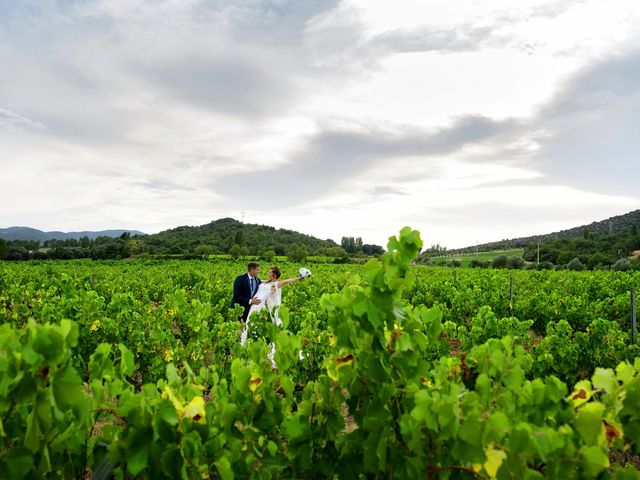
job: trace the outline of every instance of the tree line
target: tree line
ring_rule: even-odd
[[[638,225],[634,225],[615,234],[610,234],[599,232],[594,232],[585,227],[581,236],[572,238],[561,238],[551,239],[539,244],[530,244],[525,247],[523,256],[524,260],[532,262],[545,262],[558,267],[578,270],[612,268],[623,270],[631,267],[631,261],[627,258],[635,251],[640,250],[640,237]]]
[[[41,260],[54,259],[65,260],[87,258],[98,260],[127,258],[149,251],[140,236],[130,237],[130,233],[125,233],[116,238],[103,236],[92,239],[85,237],[79,239],[49,240],[42,243],[32,240],[18,240],[8,241],[0,238],[0,260],[20,261],[25,260]]]
[[[537,269],[542,270],[558,269],[577,270],[594,270],[601,269],[623,271],[631,269],[640,269],[640,228],[635,225],[613,234],[609,234],[590,230],[584,226],[581,236],[574,238],[551,238],[541,242],[526,245],[522,257],[499,255],[490,260],[483,260],[475,258],[470,261],[469,266],[475,268]],[[424,250],[417,261],[428,265],[458,267],[463,263],[455,258],[449,258],[454,254],[438,244]],[[629,259],[635,251],[635,259]]]
[[[306,260],[310,256],[319,256],[330,257],[334,263],[345,263],[353,261],[354,257],[364,257],[380,255],[384,252],[383,248],[377,245],[363,243],[361,238],[343,237],[341,246],[329,239],[323,240],[291,230],[281,229],[260,225],[244,224],[233,219],[221,219],[206,225],[194,227],[184,226],[151,235],[131,235],[127,232],[116,238],[103,236],[93,239],[85,237],[79,239],[49,240],[44,242],[19,240],[7,241],[0,238],[0,260],[63,259],[61,260],[88,258],[99,260],[106,259],[121,259],[144,254],[185,258],[205,258],[211,255],[229,255],[234,258],[251,256],[271,262],[276,256],[287,256],[291,261],[298,262]]]

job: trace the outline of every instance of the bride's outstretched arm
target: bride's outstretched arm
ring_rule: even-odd
[[[292,283],[303,281],[305,279],[302,277],[296,277],[292,278],[289,278],[278,282],[278,287],[281,288],[286,285]]]

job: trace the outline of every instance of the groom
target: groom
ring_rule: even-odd
[[[247,273],[239,276],[235,279],[233,287],[233,297],[230,306],[232,308],[237,304],[244,307],[244,312],[242,316],[242,321],[246,322],[250,309],[250,305],[254,304],[258,304],[262,301],[259,299],[253,299],[254,294],[256,293],[261,282],[258,276],[260,272],[260,266],[258,262],[253,261],[248,263],[247,269]]]

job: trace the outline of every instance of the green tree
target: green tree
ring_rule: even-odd
[[[336,258],[347,257],[348,255],[347,251],[344,248],[340,247],[328,247],[321,250],[321,254],[322,254],[329,257]]]
[[[242,249],[239,244],[235,244],[230,248],[228,253],[235,259],[238,259],[242,254]]]
[[[630,269],[631,269],[631,262],[626,258],[623,258],[619,259],[613,264],[612,269],[618,271],[626,271]]]
[[[470,261],[470,264],[469,264],[471,268],[487,268],[488,266],[488,262],[480,260],[480,259],[475,258]]]
[[[204,258],[209,256],[210,255],[214,252],[214,248],[212,245],[202,244],[197,246],[194,250],[194,254]]]
[[[362,246],[362,250],[365,254],[370,255],[380,255],[384,253],[384,248],[381,246],[373,244],[365,244]]]
[[[568,263],[566,267],[568,270],[579,271],[585,270],[585,265],[581,262],[579,258],[574,258]]]
[[[244,233],[242,229],[238,229],[235,235],[235,244],[242,246],[244,243]]]
[[[29,260],[29,253],[27,249],[21,246],[15,244],[11,244],[8,248],[5,259],[14,261],[19,260]]]
[[[600,252],[597,252],[592,255],[589,258],[587,262],[587,266],[591,269],[593,269],[599,266],[605,265],[609,262],[607,258],[604,254]]]
[[[576,258],[577,254],[575,251],[563,250],[558,255],[556,259],[555,263],[561,265],[568,264],[572,259]]]
[[[8,244],[6,240],[0,238],[0,260],[5,259],[8,253]]]
[[[83,248],[90,248],[91,246],[91,241],[87,236],[83,236],[79,241],[80,246]]]
[[[554,265],[552,262],[548,261],[543,261],[539,263],[536,268],[538,270],[552,270],[554,269]]]
[[[264,261],[268,262],[272,262],[276,256],[276,254],[274,250],[265,250],[260,256]]]
[[[295,243],[291,245],[288,250],[287,253],[288,260],[295,263],[305,261],[308,255],[308,252],[306,248]]]
[[[341,247],[347,251],[349,253],[355,253],[355,241],[353,237],[342,237],[341,242]]]
[[[142,241],[133,239],[129,239],[126,243],[124,248],[125,256],[129,257],[140,254],[144,252],[146,247]]]
[[[507,261],[507,268],[512,269],[523,269],[525,265],[525,262],[523,258],[517,257],[509,257]]]
[[[494,268],[502,269],[507,267],[508,258],[504,255],[501,255],[496,257],[492,260],[491,265]]]

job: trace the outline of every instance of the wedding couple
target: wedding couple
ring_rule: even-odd
[[[312,273],[307,268],[301,268],[297,277],[280,280],[281,274],[279,267],[273,266],[268,271],[268,281],[262,282],[258,276],[260,272],[260,264],[256,262],[248,262],[247,273],[238,276],[234,282],[233,291],[233,297],[230,306],[240,305],[244,307],[242,319],[244,326],[240,342],[243,346],[247,339],[251,315],[255,312],[262,310],[265,306],[268,308],[272,322],[278,326],[283,325],[278,315],[278,310],[281,303],[281,289],[288,284],[302,281]]]

